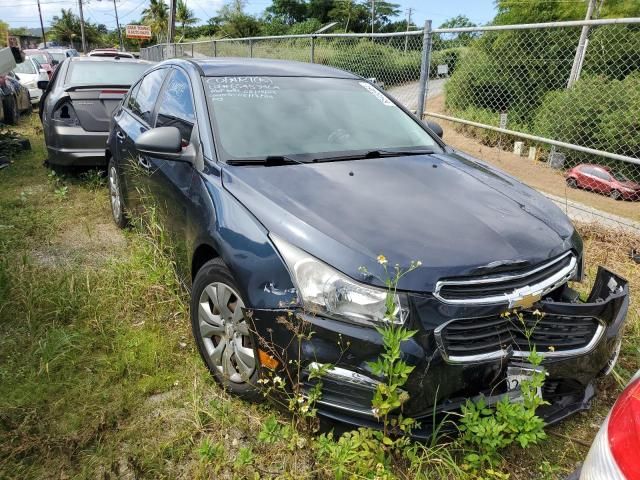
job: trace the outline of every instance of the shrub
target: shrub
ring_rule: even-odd
[[[387,87],[418,80],[420,75],[421,54],[419,50],[407,50],[373,42],[367,38],[360,38],[354,46],[354,40],[350,38],[342,39],[316,39],[315,62],[344,69],[365,77],[374,77],[379,81],[383,82]]]
[[[536,115],[533,125],[534,132],[539,135],[571,143],[616,153],[640,159],[640,71],[620,80],[610,80],[601,76],[583,76],[572,88],[553,92],[546,95]],[[594,160],[593,155],[571,152],[566,152],[570,165]],[[630,169],[627,163],[597,158],[597,163],[604,163],[620,168],[627,174]]]

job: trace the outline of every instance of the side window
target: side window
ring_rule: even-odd
[[[176,126],[181,132],[183,141],[189,142],[195,121],[195,113],[190,84],[186,75],[181,70],[173,70],[164,90],[162,97],[159,101],[160,105],[158,112],[156,123],[156,127],[167,126]]]
[[[137,104],[136,97],[140,87],[141,82],[140,81],[134,85],[130,90],[126,102],[126,107],[135,112],[139,111]]]
[[[166,73],[166,69],[160,69],[151,72],[143,78],[138,87],[136,92],[132,92],[131,98],[135,98],[135,105],[131,107],[132,111],[142,119],[151,125],[152,121],[152,116],[156,100],[162,86],[162,82]]]

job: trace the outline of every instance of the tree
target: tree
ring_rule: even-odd
[[[184,0],[178,0],[176,10],[176,21],[181,24],[182,37],[186,36],[185,35],[185,27],[197,23],[199,19],[195,16],[193,10],[189,8]]]
[[[330,11],[335,7],[336,1],[334,0],[309,0],[307,10],[307,14],[309,18],[314,18],[318,20],[322,24],[326,23],[330,21]]]
[[[476,32],[460,32],[462,33],[435,34],[433,40],[434,49],[439,50],[446,48],[455,47],[466,46],[479,34]],[[473,27],[478,26],[474,23],[465,15],[458,15],[458,16],[447,19],[438,28],[454,28]]]
[[[303,21],[307,18],[307,5],[305,0],[272,0],[272,4],[265,9],[267,20],[280,20],[288,25]]]
[[[223,6],[218,12],[218,16],[211,19],[210,23],[219,26],[220,31],[226,36],[236,38],[254,36],[260,32],[260,22],[254,17],[245,13],[244,9],[246,2],[245,0],[232,0]]]
[[[356,0],[336,0],[333,8],[329,13],[330,18],[345,26],[343,31],[348,32],[351,21],[358,15],[358,11],[362,12],[362,5],[357,4]]]
[[[167,36],[168,22],[168,7],[163,0],[150,0],[149,6],[142,11],[142,23],[150,27],[158,43],[162,41],[162,38]]]
[[[79,17],[74,14],[71,9],[61,9],[61,16],[53,16],[51,23],[51,36],[61,42],[67,42],[73,44],[73,42],[81,40],[81,30]],[[85,38],[88,43],[97,43],[101,41],[101,37],[100,33],[95,25],[89,22],[85,22]]]

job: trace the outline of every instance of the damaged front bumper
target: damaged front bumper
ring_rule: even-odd
[[[528,354],[528,341],[518,332],[517,323],[523,321],[530,326],[535,325],[530,341],[544,357],[542,365],[548,374],[541,394],[549,404],[537,410],[547,423],[553,423],[588,407],[594,394],[593,379],[610,371],[619,351],[621,330],[627,313],[629,298],[627,281],[602,267],[598,271],[592,290],[586,301],[580,301],[574,291],[565,284],[537,303],[534,308],[519,311],[521,317],[504,317],[505,305],[448,305],[428,294],[408,294],[410,312],[407,327],[419,331],[414,337],[402,344],[404,359],[415,368],[404,388],[410,397],[403,407],[403,414],[419,421],[423,428],[413,432],[416,437],[429,437],[434,421],[459,410],[466,400],[483,395],[491,402],[510,394],[506,379],[508,366],[522,362]],[[293,316],[286,310],[253,310],[252,319],[260,339],[279,350],[283,365],[299,360],[305,368],[314,363],[334,365],[323,378],[322,398],[318,402],[319,414],[356,426],[379,426],[371,408],[371,399],[378,383],[384,380],[373,375],[367,363],[378,359],[383,347],[380,336],[374,329],[298,312]],[[301,317],[314,333],[299,344],[287,318]],[[303,374],[302,383],[308,387],[312,384]]]

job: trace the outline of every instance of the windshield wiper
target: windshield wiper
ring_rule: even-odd
[[[287,165],[296,164],[304,164],[305,162],[298,160],[288,156],[280,155],[271,155],[265,157],[257,158],[253,158],[231,159],[226,161],[227,164],[235,166],[240,165],[252,165],[275,166]]]
[[[328,162],[339,161],[356,160],[391,157],[396,157],[418,155],[427,155],[435,153],[435,150],[431,149],[396,150],[385,150],[371,150],[354,154],[338,156],[332,156],[315,158],[313,162]]]

